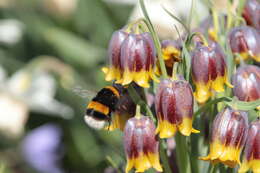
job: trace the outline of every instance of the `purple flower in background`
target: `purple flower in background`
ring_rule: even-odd
[[[64,172],[62,168],[61,167],[60,162],[63,155],[61,149],[62,148],[61,144],[62,132],[61,128],[54,124],[45,124],[33,130],[23,139],[21,149],[22,150],[22,154],[27,163],[31,166],[38,171],[42,173],[62,173]]]

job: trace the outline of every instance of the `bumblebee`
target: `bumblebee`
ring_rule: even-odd
[[[107,122],[111,122],[112,111],[113,112],[117,111],[116,110],[117,105],[126,89],[121,85],[117,84],[113,84],[112,86],[107,86],[101,89],[97,94],[89,103],[87,107],[85,117],[84,116],[85,121],[89,126],[97,129],[101,129],[104,128],[104,127]]]

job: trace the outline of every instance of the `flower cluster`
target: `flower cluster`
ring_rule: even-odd
[[[215,21],[208,21],[207,28],[198,28],[195,34],[186,34],[177,40],[163,40],[161,44],[149,20],[144,19],[130,24],[124,28],[113,33],[108,50],[109,66],[104,68],[105,80],[111,81],[123,88],[124,94],[120,93],[116,96],[117,103],[113,103],[113,108],[102,116],[112,123],[111,129],[120,128],[124,133],[124,147],[127,160],[125,172],[129,172],[134,167],[138,173],[153,168],[161,173],[166,167],[160,165],[159,142],[164,143],[163,139],[175,137],[176,145],[182,149],[193,148],[193,146],[188,146],[187,138],[193,133],[200,133],[193,126],[201,126],[204,113],[217,116],[208,118],[205,126],[210,125],[211,133],[208,156],[198,158],[213,164],[222,163],[229,167],[233,168],[240,164],[239,172],[244,172],[251,168],[256,173],[260,171],[260,163],[259,120],[250,123],[248,119],[250,112],[256,113],[260,107],[259,101],[260,97],[260,68],[255,65],[246,65],[245,63],[255,64],[259,62],[260,52],[260,36],[257,30],[258,24],[257,19],[252,12],[257,9],[252,7],[258,3],[250,0],[246,3],[243,15],[250,26],[237,26],[231,22],[230,16],[224,17],[223,25],[230,30],[225,31],[226,40],[224,44],[218,26],[218,17],[213,10],[213,16],[206,19]],[[244,158],[241,165],[240,157],[244,149]],[[147,96],[154,98],[148,104]],[[176,157],[181,157],[186,153],[180,153]],[[205,31],[209,33],[209,37],[204,36]],[[160,145],[162,150],[166,149],[165,145]],[[225,86],[233,89],[233,95],[230,88],[228,90]],[[228,83],[232,77],[232,84]],[[106,101],[103,105],[110,105]],[[205,140],[201,134],[199,138]],[[230,24],[234,28],[229,28]],[[193,125],[193,121],[198,122]],[[202,132],[204,128],[199,128]],[[247,103],[253,101],[253,104]]]

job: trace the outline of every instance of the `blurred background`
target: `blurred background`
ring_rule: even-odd
[[[83,118],[86,106],[88,102],[98,90],[105,86],[104,76],[100,69],[106,65],[106,51],[109,40],[113,31],[120,29],[127,23],[142,16],[137,1],[133,0],[0,0],[0,173],[59,173],[70,172],[74,173],[89,172],[116,172],[112,167],[113,165],[124,166],[125,160],[122,143],[122,132],[118,131],[110,132],[93,130],[85,124]],[[163,0],[161,1],[147,1],[147,9],[161,39],[168,38],[176,38],[176,32],[173,24],[177,24],[180,32],[182,28],[162,10],[161,4],[185,21],[191,4],[191,0]],[[207,17],[208,11],[202,3],[196,2],[193,20],[197,23]],[[83,94],[82,90],[86,90]]]

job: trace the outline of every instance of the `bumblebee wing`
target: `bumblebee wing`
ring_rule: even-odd
[[[78,86],[73,88],[72,87],[72,92],[78,96],[82,98],[86,98],[90,101],[94,96],[95,98],[95,96],[97,92],[96,92],[89,90],[83,89],[82,87]]]

